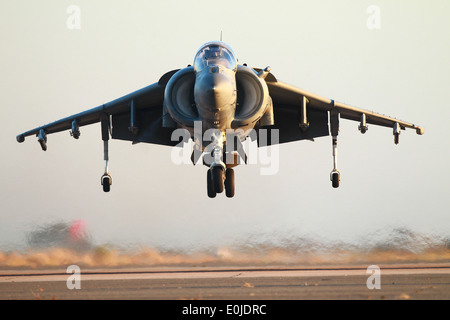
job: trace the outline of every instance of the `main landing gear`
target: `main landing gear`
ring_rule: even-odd
[[[218,130],[213,137],[213,144],[214,146],[211,152],[211,163],[209,163],[204,159],[204,164],[210,167],[207,172],[207,193],[209,198],[215,198],[218,193],[222,193],[225,189],[225,193],[228,198],[234,197],[235,191],[235,185],[234,170],[231,168],[238,165],[238,155],[232,152],[227,155],[233,157],[231,161],[227,161],[227,164],[224,163],[224,158],[226,158],[227,154],[224,150],[224,143],[222,133]]]
[[[209,198],[215,198],[218,193],[222,193],[225,189],[225,193],[228,198],[234,197],[235,191],[235,186],[234,171],[231,167],[226,169],[220,166],[215,166],[207,170],[207,193]]]

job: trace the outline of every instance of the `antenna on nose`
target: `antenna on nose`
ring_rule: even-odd
[[[220,41],[223,42],[222,32],[221,30],[220,37]]]

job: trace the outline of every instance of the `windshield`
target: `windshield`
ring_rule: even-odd
[[[213,44],[207,45],[200,49],[196,55],[194,62],[194,68],[196,72],[202,71],[205,67],[213,65],[222,65],[228,69],[235,70],[237,65],[235,56],[234,56],[233,52],[224,46],[215,43]]]

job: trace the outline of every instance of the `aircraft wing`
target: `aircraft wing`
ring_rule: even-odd
[[[171,131],[161,127],[164,93],[165,86],[170,78],[177,70],[174,70],[165,74],[158,82],[131,93],[115,100],[97,107],[56,121],[19,134],[16,138],[18,142],[23,142],[27,136],[37,135],[40,140],[47,140],[46,135],[71,129],[71,135],[75,138],[79,138],[79,127],[99,122],[103,119],[108,119],[108,125],[111,130],[110,118],[112,118],[112,137],[116,139],[128,140],[135,142],[146,142],[167,145],[174,145],[179,142],[171,140]],[[132,122],[132,116],[137,129],[135,132],[131,132]],[[45,147],[41,145],[45,151]]]
[[[418,134],[423,134],[425,129],[417,125],[394,118],[371,111],[355,107],[326,98],[288,84],[275,80],[277,81],[267,81],[270,94],[273,100],[274,107],[274,111],[280,106],[285,106],[285,108],[293,108],[299,110],[302,106],[302,100],[304,96],[307,100],[306,107],[307,111],[311,109],[313,110],[329,112],[333,111],[338,112],[341,118],[362,122],[363,122],[363,116],[366,123],[393,128],[398,124],[399,128],[403,130],[407,128],[415,129]],[[282,123],[277,125],[282,127]]]
[[[403,130],[407,128],[415,129],[419,135],[424,133],[424,129],[414,124],[410,123],[387,116],[363,109],[355,107],[326,98],[320,96],[279,81],[275,82],[267,82],[270,94],[272,97],[275,103],[294,106],[300,107],[302,97],[306,97],[309,101],[306,107],[318,110],[329,111],[333,109],[339,111],[340,117],[346,119],[360,121],[363,114],[365,114],[367,123],[393,128],[397,122]]]
[[[371,124],[388,127],[394,130],[405,130],[406,128],[415,129],[417,134],[423,134],[425,129],[417,125],[371,111],[359,108],[335,101],[285,83],[277,80],[273,74],[269,73],[265,79],[273,102],[275,124],[274,128],[279,129],[280,134],[279,143],[313,138],[327,135],[329,134],[328,125],[331,121],[331,115],[328,121],[329,113],[339,114],[339,117],[360,122],[360,129],[363,134],[367,128],[367,124]],[[303,105],[304,98],[306,98],[305,105],[306,116],[303,121],[308,124],[307,130],[300,130],[302,121]],[[262,69],[254,68],[257,72]]]

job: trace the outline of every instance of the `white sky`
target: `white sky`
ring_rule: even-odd
[[[225,245],[249,238],[262,240],[309,236],[336,241],[353,241],[370,236],[377,237],[400,226],[418,232],[448,236],[450,231],[448,202],[450,174],[449,160],[450,78],[450,2],[446,0],[420,1],[282,1],[140,1],[24,0],[0,2],[1,71],[0,144],[0,247],[22,246],[25,233],[37,225],[57,221],[85,220],[94,240],[100,243],[138,244],[188,248]],[[275,176],[262,176],[258,165],[236,168],[236,196],[230,200],[223,194],[211,200],[206,196],[206,166],[173,165],[170,148],[115,140],[110,141],[110,171],[114,179],[110,194],[103,193],[100,182],[104,164],[99,124],[81,128],[81,139],[75,140],[66,132],[48,136],[48,151],[43,153],[34,136],[20,144],[15,141],[17,134],[64,117],[98,106],[155,82],[166,72],[192,63],[196,51],[205,41],[218,40],[221,30],[241,62],[256,67],[271,66],[273,74],[280,80],[332,99],[399,118],[425,127],[426,134],[420,137],[412,130],[402,131],[399,146],[394,145],[391,129],[371,126],[365,135],[359,134],[357,122],[341,121],[338,167],[342,173],[341,188],[333,189],[329,180],[332,162],[330,137],[280,146],[280,170]],[[68,5],[77,5],[81,10],[81,30],[71,30],[66,27]],[[380,7],[381,30],[369,30],[366,25],[369,5]]]

